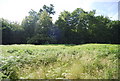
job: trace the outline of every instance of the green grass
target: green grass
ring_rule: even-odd
[[[0,69],[2,70],[0,74],[0,78],[17,79],[117,79],[118,77],[118,45],[108,44],[85,44],[81,45],[1,45],[0,48]]]

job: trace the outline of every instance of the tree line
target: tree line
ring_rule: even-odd
[[[55,23],[52,22],[52,18],[51,16],[55,14],[54,6],[51,4],[48,6],[44,5],[43,8],[42,8],[37,12],[33,10],[31,10],[29,11],[29,15],[27,16],[23,19],[21,24],[15,23],[17,22],[12,22],[2,18],[0,18],[0,23],[2,23],[1,27],[0,25],[0,29],[2,32],[2,44],[76,44],[95,43],[108,43],[119,44],[120,42],[119,34],[120,30],[120,21],[118,20],[114,21],[109,19],[109,17],[106,17],[102,15],[96,16],[95,15],[95,10],[94,10],[87,12],[80,8],[75,9],[73,12],[65,11],[61,12],[58,18],[55,22]]]

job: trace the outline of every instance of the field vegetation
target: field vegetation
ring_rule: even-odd
[[[120,45],[114,44],[91,44],[71,45],[67,45],[63,44],[53,45],[29,45],[31,44],[26,45],[22,44],[23,45],[1,45],[0,48],[0,71],[0,78],[3,79],[117,79],[118,77],[118,56],[120,56],[118,53],[119,53],[118,46]]]

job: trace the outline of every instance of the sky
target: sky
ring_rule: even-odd
[[[102,15],[106,16],[111,17],[112,20],[117,20],[118,18],[118,1],[120,0],[0,0],[0,18],[8,19],[8,20],[16,22],[21,23],[21,22],[25,16],[27,16],[29,11],[32,9],[38,12],[40,8],[42,8],[43,5],[48,5],[53,4],[55,7],[54,8],[56,12],[56,13],[53,17],[53,23],[56,19],[57,20],[58,17],[62,11],[66,10],[71,12],[77,8],[81,8],[86,11],[89,11],[94,9],[95,11],[96,9],[96,15]]]

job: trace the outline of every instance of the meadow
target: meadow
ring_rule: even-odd
[[[92,44],[72,45],[65,45],[61,44],[55,45],[28,45],[30,44],[24,45],[25,44],[21,45],[1,45],[0,48],[0,78],[3,79],[118,79],[118,58],[120,55],[117,53],[119,53],[118,46],[120,45],[114,44]]]

